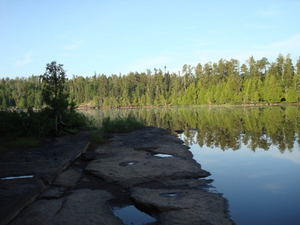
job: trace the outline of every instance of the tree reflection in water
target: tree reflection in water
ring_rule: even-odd
[[[198,144],[201,148],[205,145],[212,148],[218,147],[224,151],[228,149],[239,150],[242,144],[246,145],[253,151],[259,148],[266,150],[272,145],[276,145],[282,154],[287,150],[291,152],[296,140],[300,146],[300,106],[287,106],[245,107],[237,106],[223,107],[219,107],[193,107],[171,108],[154,108],[132,109],[89,110],[83,112],[94,118],[100,126],[103,118],[108,116],[112,118],[121,117],[125,117],[131,114],[145,121],[146,125],[164,128],[172,132],[179,129],[184,130],[185,141],[187,145]]]

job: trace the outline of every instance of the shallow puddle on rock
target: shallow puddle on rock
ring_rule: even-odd
[[[124,224],[129,225],[137,225],[151,223],[156,221],[156,219],[143,212],[142,212],[132,205],[127,205],[129,206],[121,207],[113,206],[111,207],[114,214],[122,220]]]
[[[9,180],[20,179],[24,179],[33,178],[33,175],[24,175],[22,176],[12,176],[0,178],[2,180]]]
[[[175,157],[173,155],[167,154],[155,154],[153,156],[162,158]]]
[[[138,161],[125,161],[127,162],[123,162],[118,165],[123,166],[125,167],[126,166],[130,166],[138,163]]]
[[[161,193],[160,195],[164,197],[179,197],[182,195],[179,193],[173,192],[175,193]]]

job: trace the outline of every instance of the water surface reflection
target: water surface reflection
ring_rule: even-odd
[[[195,159],[201,164],[203,168],[211,172],[211,178],[215,180],[212,184],[215,188],[210,191],[221,192],[229,201],[229,208],[232,219],[239,224],[296,224],[300,224],[300,163],[300,155],[299,146],[296,142],[293,150],[281,153],[276,145],[270,145],[268,151],[257,147],[255,151],[251,151],[248,147],[242,144],[239,150],[235,151],[231,149],[224,151],[218,147],[211,148],[205,145],[201,147],[197,144],[191,144],[190,149],[193,154]],[[186,139],[182,135],[181,138]]]
[[[225,198],[229,199],[229,209],[233,220],[240,224],[300,224],[300,135],[300,108],[296,106],[286,107],[211,107],[138,109],[124,110],[96,110],[85,112],[94,117],[99,125],[103,118],[109,116],[113,118],[125,116],[131,114],[144,120],[146,124],[167,129],[173,132],[177,130],[184,130],[179,136],[190,147],[195,159],[201,164],[202,168],[211,172],[214,186],[217,192],[223,193]]]
[[[275,106],[271,107],[202,107],[180,108],[161,108],[139,109],[133,109],[91,110],[83,112],[94,118],[98,125],[101,125],[103,117],[109,117],[113,118],[127,116],[131,114],[145,121],[147,125],[155,126],[167,129],[173,132],[181,128],[184,131],[185,141],[187,145],[198,143],[200,147],[205,145],[212,148],[217,147],[223,150],[231,149],[238,150],[245,145],[254,152],[257,148],[267,150],[272,146],[277,146],[281,153],[288,151],[292,151],[296,142],[300,143],[300,108],[297,106],[292,106],[282,107]]]

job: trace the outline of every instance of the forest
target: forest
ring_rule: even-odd
[[[201,105],[227,105],[256,104],[260,103],[267,104],[279,103],[283,102],[290,103],[300,103],[300,56],[294,66],[289,54],[285,57],[280,53],[274,62],[269,62],[267,58],[257,60],[252,56],[244,63],[241,66],[239,60],[235,59],[227,60],[221,59],[217,62],[208,62],[204,64],[198,63],[195,67],[190,65],[184,64],[181,71],[169,73],[166,66],[162,69],[148,69],[144,72],[130,72],[126,75],[118,74],[109,75],[95,73],[93,76],[84,76],[73,75],[71,79],[66,80],[65,85],[65,89],[68,94],[68,101],[77,105],[88,104],[93,107],[125,107],[158,106]],[[9,108],[42,108],[45,104],[42,95],[42,81],[40,75],[32,75],[31,77],[25,78],[16,77],[15,79],[4,78],[0,79],[0,108],[4,109]]]

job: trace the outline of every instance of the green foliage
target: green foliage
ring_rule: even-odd
[[[89,148],[93,148],[98,145],[102,143],[104,140],[104,129],[102,128],[98,128],[90,130],[90,144]]]
[[[51,129],[53,125],[54,121],[49,118],[49,112],[45,111],[35,112],[31,110],[26,111],[28,112],[20,111],[22,112],[12,111],[0,111],[0,136],[9,137],[14,136],[12,137],[38,136],[42,136],[48,134]]]
[[[46,104],[56,112],[65,110],[71,101],[78,105],[88,103],[94,107],[103,107],[107,108],[116,107],[157,106],[184,105],[205,105],[242,104],[277,103],[283,100],[293,103],[300,103],[300,57],[294,66],[289,54],[284,58],[280,53],[275,62],[270,62],[264,57],[257,61],[253,56],[244,64],[240,66],[238,60],[234,59],[229,60],[221,59],[217,62],[212,63],[198,64],[196,68],[185,64],[180,72],[174,73],[159,69],[149,70],[145,72],[131,72],[126,75],[115,75],[107,76],[103,74],[95,74],[91,77],[75,76],[67,81],[62,65],[54,62],[48,64],[44,76],[33,76],[29,78],[0,79],[0,108],[40,108]]]
[[[46,104],[56,113],[61,113],[68,108],[68,103],[67,99],[68,95],[65,91],[64,88],[66,76],[62,63],[57,65],[55,61],[54,61],[49,64],[48,63],[46,67],[46,71],[42,76],[42,92],[43,98]]]
[[[39,111],[34,111],[30,109],[26,111],[0,111],[0,137],[39,137],[46,136],[53,131],[55,120],[51,115],[52,111],[47,108]],[[66,119],[65,121],[70,129],[77,130],[82,129],[86,129],[92,125],[92,121],[87,118],[86,116],[81,113],[74,111],[65,111],[64,115]]]
[[[93,121],[89,119],[83,114],[79,112],[75,111],[65,111],[63,114],[64,119],[64,123],[69,126],[76,129],[88,129],[88,128],[93,126]]]
[[[267,102],[270,103],[279,103],[283,97],[284,96],[283,91],[281,87],[279,82],[276,80],[275,76],[271,75],[267,75],[262,90],[263,99]],[[273,88],[270,88],[271,87]]]
[[[0,81],[0,108],[4,109],[13,107],[26,108],[30,107],[35,108],[41,108],[43,103],[41,97],[41,85],[39,76],[32,76],[26,79],[22,78],[17,78],[13,79],[5,78],[7,79],[2,78]]]
[[[54,61],[49,64],[47,64],[46,68],[46,72],[41,76],[42,82],[42,94],[44,101],[49,108],[50,106],[50,108],[55,119],[55,129],[57,132],[58,126],[58,119],[62,120],[61,119],[64,112],[68,108],[69,104],[67,99],[68,95],[65,91],[64,88],[66,76],[62,63],[57,65],[55,61]]]
[[[104,118],[103,120],[103,124],[104,132],[111,133],[121,133],[130,132],[136,129],[144,126],[144,122],[131,115],[130,115],[125,118],[116,118],[112,120],[111,119],[110,117]]]

